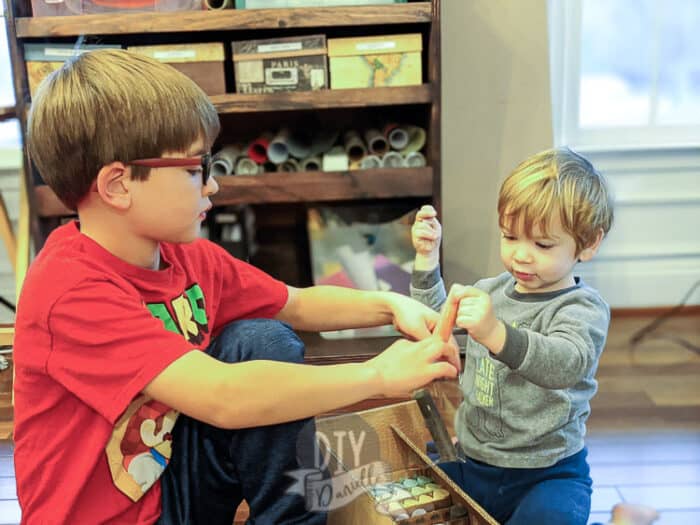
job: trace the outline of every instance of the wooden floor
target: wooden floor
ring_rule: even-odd
[[[593,400],[587,440],[594,487],[591,522],[599,521],[605,523],[614,504],[621,501],[640,502],[657,508],[661,514],[660,525],[700,524],[700,354],[686,348],[677,340],[656,338],[643,341],[633,349],[629,343],[630,336],[654,318],[650,315],[614,316],[607,345],[598,370],[599,392]],[[20,513],[16,498],[12,457],[12,410],[10,402],[11,370],[0,371],[0,525],[19,523]],[[655,331],[653,335],[680,339],[700,347],[700,312],[693,308],[683,315],[672,318]]]

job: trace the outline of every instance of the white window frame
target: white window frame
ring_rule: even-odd
[[[584,129],[579,127],[580,72],[582,7],[585,0],[549,0],[550,50],[552,105],[554,140],[556,145],[569,145],[583,151],[619,151],[684,149],[700,147],[700,125],[666,125],[626,126]],[[655,85],[652,84],[651,105],[655,104],[656,96]],[[657,8],[662,8],[663,0],[654,0]]]

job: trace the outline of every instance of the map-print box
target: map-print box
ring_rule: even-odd
[[[422,83],[422,38],[420,34],[402,34],[367,37],[328,39],[328,52],[330,64],[331,88],[335,89],[417,85]]]

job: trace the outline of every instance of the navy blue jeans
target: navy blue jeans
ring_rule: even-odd
[[[467,458],[463,461],[439,463],[439,465],[455,483],[474,499],[493,517],[500,523],[510,525],[586,525],[590,513],[592,484],[586,459],[588,450],[584,449],[579,452],[560,461],[551,467],[526,469],[508,468],[500,468]]]
[[[171,460],[161,479],[162,493],[162,512],[158,525],[194,525],[202,523],[209,525],[232,525],[238,504],[245,498],[250,508],[249,524],[265,525],[294,524],[326,524],[326,514],[307,512],[303,496],[287,493],[292,480],[285,474],[300,468],[297,458],[299,433],[304,428],[304,435],[313,436],[308,430],[311,423],[309,419],[269,426],[236,430],[220,429],[180,414],[173,431],[173,444]],[[303,363],[304,345],[289,326],[278,321],[261,319],[235,322],[226,327],[207,349],[207,353],[218,360],[229,363],[256,360],[268,360]]]

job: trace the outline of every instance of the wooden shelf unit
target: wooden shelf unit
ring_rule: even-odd
[[[221,189],[213,200],[215,206],[241,205],[270,206],[270,214],[288,214],[287,219],[273,219],[277,223],[300,219],[298,206],[312,203],[386,200],[414,202],[431,202],[440,210],[440,0],[418,1],[389,5],[310,8],[95,14],[78,16],[32,17],[29,0],[11,0],[6,17],[17,103],[15,114],[19,116],[22,133],[26,135],[26,117],[30,102],[23,47],[25,43],[50,42],[65,43],[81,37],[86,42],[123,43],[127,45],[207,41],[228,42],[241,39],[279,37],[321,33],[330,37],[390,34],[415,32],[423,34],[423,84],[415,86],[257,94],[229,93],[210,97],[222,118],[221,144],[241,137],[231,133],[255,130],[263,125],[290,125],[306,115],[322,116],[326,122],[363,126],[380,116],[425,126],[428,138],[425,149],[428,168],[399,168],[333,172],[267,173],[261,175],[217,177]],[[31,166],[25,152],[32,219],[32,231],[37,249],[41,247],[47,233],[65,216],[72,214],[46,186],[34,185]],[[227,73],[227,88],[232,91],[231,68]],[[306,250],[306,237],[297,241],[300,250]],[[310,268],[302,282],[289,284],[308,285]],[[292,228],[298,233],[304,229],[300,223]],[[274,274],[274,269],[264,268]]]
[[[74,16],[40,17],[34,18],[23,12],[16,20],[17,38],[57,37],[87,35],[108,35],[141,34],[174,32],[181,33],[189,32],[274,29],[282,31],[297,28],[386,25],[429,23],[433,20],[431,1],[400,4],[368,6],[273,9],[229,9],[214,11],[192,11],[137,13],[117,13]]]

